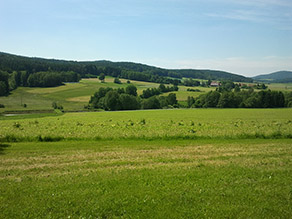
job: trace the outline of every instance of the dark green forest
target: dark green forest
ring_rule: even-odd
[[[254,80],[262,82],[271,83],[291,83],[292,81],[292,71],[279,71],[277,72],[276,72],[268,74],[260,75],[253,77]]]
[[[207,93],[203,94],[196,98],[189,96],[187,100],[187,107],[190,108],[273,108],[292,107],[292,92],[282,93],[284,92],[278,91],[264,90],[256,91],[252,88],[246,89],[240,89],[237,85],[232,82],[228,82],[223,84],[221,87]],[[122,88],[115,89],[107,87],[108,88],[100,88],[91,98],[87,107],[89,109],[102,109],[111,111],[120,110],[154,109],[173,108],[180,108],[186,106],[179,104],[176,98],[176,94],[172,93],[168,94],[168,96],[159,96],[160,94],[179,90],[176,86],[171,87],[160,84],[159,88],[153,88],[145,90],[143,92],[139,97],[137,94],[137,88],[133,85],[129,85],[126,89]]]
[[[190,108],[252,108],[273,108],[292,107],[292,92],[287,92],[264,90],[268,88],[258,85],[257,89],[261,89],[260,91],[256,91],[252,88],[246,89],[240,89],[238,85],[231,82],[227,83],[223,83],[221,87],[217,88],[216,91],[211,91],[196,98],[189,96],[187,100],[187,106]]]
[[[20,86],[41,87],[47,87],[58,86],[65,82],[76,82],[80,80],[80,78],[95,78],[102,74],[109,76],[117,77],[126,79],[158,83],[178,85],[182,83],[181,79],[184,77],[188,78],[192,78],[212,80],[228,80],[244,82],[252,82],[252,78],[247,78],[242,76],[226,72],[209,70],[195,70],[191,69],[185,70],[172,70],[159,68],[142,64],[127,62],[94,61],[90,62],[84,62],[57,60],[53,59],[33,58],[8,54],[0,52],[0,95],[8,95],[10,91]]]
[[[160,94],[169,92],[174,90],[178,87],[166,87],[162,84],[157,88],[152,88],[147,91],[152,92],[153,95],[146,96],[144,92],[139,97],[137,94],[137,89],[134,85],[130,85],[125,88],[121,88],[115,89],[107,87],[108,88],[101,88],[96,92],[94,94],[91,98],[87,107],[87,108],[102,109],[111,111],[120,110],[126,110],[149,109],[157,109],[178,107],[177,103],[176,94],[171,93],[167,96],[157,96]]]

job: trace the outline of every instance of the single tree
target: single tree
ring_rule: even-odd
[[[99,77],[99,80],[103,83],[105,79],[105,76],[102,72]]]
[[[133,96],[137,96],[137,88],[133,85],[132,84],[126,87],[126,94],[133,95]]]

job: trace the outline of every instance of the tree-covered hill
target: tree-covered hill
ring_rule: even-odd
[[[148,80],[151,81],[151,76],[156,78],[155,80],[160,77],[183,78],[181,77],[216,80],[229,80],[243,82],[251,82],[253,79],[242,76],[221,71],[210,70],[178,69],[165,69],[146,65],[137,63],[127,62],[94,61],[82,62],[58,60],[53,59],[33,58],[14,55],[0,52],[0,70],[9,72],[18,71],[26,71],[30,73],[49,71],[54,71],[58,72],[63,71],[72,71],[78,73],[82,77],[88,77],[91,75],[98,75],[103,72],[107,75],[118,76],[127,78]]]
[[[260,75],[253,77],[254,80],[259,81],[269,82],[280,83],[288,83],[292,82],[292,71],[280,71],[276,72],[268,74]]]

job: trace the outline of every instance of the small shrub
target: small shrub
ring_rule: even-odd
[[[21,124],[17,122],[16,121],[13,125],[14,128],[20,128],[21,126]]]
[[[83,123],[79,122],[77,122],[76,125],[79,126],[83,126]]]
[[[58,109],[62,111],[63,110],[63,106],[56,103],[57,102],[52,102],[52,108],[54,109]]]
[[[146,120],[144,119],[143,118],[140,122],[141,125],[145,125],[146,124]]]
[[[57,109],[57,107],[58,107],[56,102],[52,102],[52,105],[53,109]]]
[[[119,78],[115,78],[114,81],[114,83],[121,84],[122,84],[122,83]]]
[[[43,138],[40,134],[38,137],[37,135],[37,141],[44,142],[53,142],[60,141],[64,139],[64,137],[58,136],[52,137],[54,136],[45,136]]]
[[[4,104],[0,104],[0,108],[5,108],[5,105]]]
[[[11,134],[10,135],[6,135],[6,136],[0,139],[2,143],[3,142],[18,142],[19,140],[15,135]]]

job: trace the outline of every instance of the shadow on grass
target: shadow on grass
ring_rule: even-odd
[[[4,155],[4,152],[6,148],[11,147],[9,146],[11,145],[7,144],[0,143],[0,155]]]

